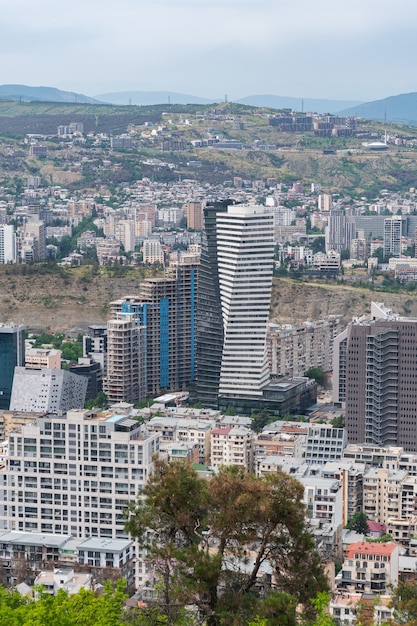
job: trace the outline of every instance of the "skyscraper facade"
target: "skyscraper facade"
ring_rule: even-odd
[[[16,263],[16,236],[14,231],[14,227],[11,225],[2,224],[0,227],[0,264],[9,263]]]
[[[15,366],[24,366],[25,362],[25,327],[21,325],[16,325],[0,324],[0,409],[9,409],[14,375]]]
[[[219,396],[262,395],[262,390],[269,381],[269,373],[266,346],[266,330],[269,314],[271,296],[274,246],[273,237],[273,215],[263,206],[237,206],[228,207],[227,213],[217,215],[217,236],[219,283],[224,334],[224,338],[219,388]]]
[[[417,373],[416,364],[417,342],[417,319],[404,318],[394,314],[380,305],[372,303],[371,319],[361,319],[350,324],[336,339],[334,349],[334,400],[345,406],[346,425],[349,443],[363,443],[379,446],[402,446],[406,451],[417,450],[417,428],[415,402],[417,394]]]
[[[401,253],[402,222],[402,216],[391,216],[384,219],[384,258],[393,257],[400,257]]]
[[[136,402],[150,396],[154,397],[167,390],[182,390],[189,387],[195,376],[195,304],[197,285],[199,260],[198,255],[183,254],[166,271],[166,276],[162,278],[153,278],[143,281],[138,296],[127,296],[111,304],[113,319],[108,322],[108,370],[104,386],[104,390],[112,402],[126,401]],[[120,342],[122,338],[127,346],[122,351]],[[117,391],[117,397],[112,393]]]
[[[232,201],[208,203],[204,209],[204,229],[202,239],[201,261],[200,266],[196,306],[196,379],[193,393],[194,399],[209,408],[218,408],[218,401],[219,385],[223,346],[223,326],[219,285],[216,219],[218,214],[226,212],[228,206]]]
[[[205,208],[205,225],[206,235],[203,241],[198,302],[197,376],[196,395],[200,402],[208,406],[214,406],[216,396],[224,400],[242,397],[262,397],[262,391],[269,381],[266,345],[266,328],[269,314],[272,280],[274,241],[273,243],[273,214],[267,207],[256,205],[228,205],[224,204]],[[211,404],[206,403],[211,398]]]

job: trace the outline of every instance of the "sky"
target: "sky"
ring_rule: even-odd
[[[172,91],[218,100],[227,94],[229,101],[256,94],[368,101],[417,90],[417,80],[415,71],[417,3],[413,0],[252,0],[51,0],[1,0],[0,41],[0,84],[19,84],[54,87],[91,96],[109,92],[128,91]]]

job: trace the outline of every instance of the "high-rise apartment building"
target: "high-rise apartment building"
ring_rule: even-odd
[[[345,406],[346,425],[349,443],[363,443],[379,446],[401,446],[408,451],[417,450],[417,427],[415,417],[415,399],[417,395],[417,374],[416,363],[417,341],[417,319],[404,318],[394,314],[380,304],[372,303],[371,312],[371,319],[362,318],[351,323],[335,340],[334,351],[333,385],[334,401]]]
[[[333,366],[333,342],[340,329],[340,316],[332,315],[325,319],[313,321],[307,321],[300,325],[280,324],[269,323],[267,327],[267,348],[270,370],[272,374],[293,378],[303,376],[310,367],[320,367],[326,372],[331,371]]]
[[[266,207],[257,205],[239,206],[228,206],[227,212],[217,214],[216,220],[219,285],[224,335],[219,387],[219,396],[227,397],[246,396],[261,396],[263,388],[269,383],[269,373],[266,346],[266,329],[269,316],[272,282],[274,244],[273,239],[273,215]]]
[[[355,238],[356,234],[356,227],[354,217],[350,215],[346,215],[346,213],[340,209],[332,209],[330,212],[328,224],[326,231],[325,244],[326,242],[326,252],[333,250],[340,253],[342,250],[349,249],[351,240]]]
[[[187,227],[190,229],[199,230],[203,229],[203,202],[190,202],[186,205],[186,209]]]
[[[75,410],[61,416],[53,414],[44,415],[12,432],[9,437],[9,449],[0,481],[0,528],[33,532],[70,534],[79,538],[91,536],[113,538],[126,536],[124,511],[128,500],[133,500],[146,482],[153,469],[152,457],[159,449],[159,434],[149,434],[138,421],[122,415],[96,414],[83,410]]]
[[[0,264],[9,263],[16,263],[16,237],[13,225],[2,224],[0,227]]]
[[[108,371],[104,389],[112,402],[125,401],[135,402],[148,396],[155,397],[165,390],[179,390],[188,388],[195,376],[195,306],[198,272],[198,255],[180,257],[178,262],[167,268],[165,277],[148,279],[142,282],[138,296],[128,296],[112,303],[113,320],[108,321]],[[122,327],[125,328],[124,335],[127,348],[132,351],[126,353],[118,346]],[[130,381],[135,384],[135,395],[128,396]],[[135,340],[140,347],[139,351],[134,345]]]
[[[202,238],[201,260],[197,296],[196,327],[196,381],[193,393],[196,399],[208,408],[217,408],[224,333],[222,320],[218,270],[218,258],[216,220],[218,213],[227,211],[227,207],[232,201],[209,203],[204,209],[204,230]]]
[[[103,390],[111,403],[126,402],[135,403],[146,398],[146,372],[143,365],[145,358],[144,335],[144,328],[140,321],[126,305],[117,316],[107,322],[107,373],[103,381]]]
[[[384,258],[393,257],[400,257],[401,253],[402,222],[402,216],[391,216],[384,219]]]
[[[270,208],[257,205],[244,205],[234,206],[224,202],[205,207],[205,234],[203,238],[198,299],[197,377],[195,395],[206,406],[216,407],[220,396],[225,399],[260,397],[269,380],[266,346],[266,329],[269,313],[272,280],[273,258],[273,215]]]
[[[25,362],[25,327],[21,325],[0,324],[0,409],[9,409],[15,369],[16,366],[24,366]]]

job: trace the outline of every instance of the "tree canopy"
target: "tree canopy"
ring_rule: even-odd
[[[73,626],[77,624],[84,626],[121,626],[124,612],[124,605],[127,597],[124,592],[125,580],[119,580],[114,587],[110,582],[105,583],[103,592],[99,596],[90,590],[81,589],[79,593],[70,596],[65,590],[60,590],[53,596],[40,590],[35,601],[22,596],[17,592],[0,587],[0,626]]]
[[[369,531],[368,524],[367,525],[368,516],[362,512],[355,512],[346,526],[349,530],[354,530],[358,533],[367,535]]]
[[[268,624],[294,624],[296,604],[303,603],[306,611],[312,608],[310,601],[318,591],[326,589],[327,585],[319,557],[314,548],[314,541],[306,525],[305,510],[302,503],[303,487],[298,481],[282,472],[260,477],[248,474],[236,467],[224,467],[210,480],[201,479],[189,464],[171,463],[156,459],[154,472],[136,502],[131,503],[126,527],[145,549],[156,574],[156,586],[160,589],[159,608],[166,614],[168,623],[174,623],[179,609],[189,605],[196,606],[207,625],[230,624],[240,625],[257,616],[266,617]]]

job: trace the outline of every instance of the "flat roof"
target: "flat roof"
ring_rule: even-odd
[[[0,534],[0,543],[4,543],[24,545],[34,545],[59,548],[71,539],[72,539],[72,535],[59,535],[40,533],[33,533],[21,531],[6,531]]]
[[[91,537],[93,538],[88,538],[78,544],[77,550],[105,550],[109,552],[118,552],[122,551],[126,549],[133,544],[133,541],[129,539],[111,539],[95,537]]]

